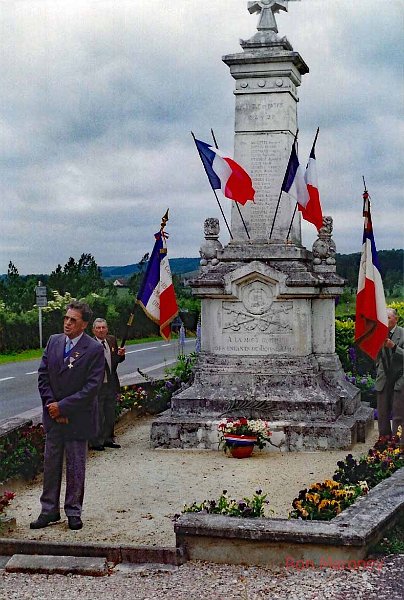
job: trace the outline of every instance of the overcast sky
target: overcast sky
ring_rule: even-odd
[[[91,252],[99,265],[123,265],[138,262],[152,247],[154,234],[166,209],[170,207],[169,250],[170,257],[198,256],[205,217],[221,216],[192,142],[190,131],[206,141],[213,126],[222,150],[232,154],[234,122],[233,80],[221,56],[242,51],[238,41],[254,35],[259,17],[247,13],[247,0],[0,0],[0,273],[5,273],[11,259],[21,274],[47,272],[84,252]],[[402,201],[403,34],[404,4],[402,0],[304,0],[289,3],[289,12],[276,16],[280,35],[285,35],[310,68],[299,89],[299,153],[305,163],[317,125],[321,128],[316,150],[323,213],[334,216],[334,237],[339,253],[359,252],[362,234],[362,174],[370,192],[377,249],[403,248]],[[314,226],[303,225],[303,244],[310,248],[314,238]],[[230,216],[230,200],[223,199],[222,205]],[[221,242],[229,241],[223,222]]]

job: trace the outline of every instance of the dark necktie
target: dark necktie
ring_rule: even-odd
[[[391,365],[392,356],[392,352],[390,348],[384,348],[386,357],[387,366],[387,370],[389,370]],[[388,337],[388,339],[391,339],[393,334],[390,330],[389,332]]]
[[[106,356],[105,358],[105,369],[107,380],[107,382],[109,382],[111,377],[111,372]],[[105,355],[106,348],[106,344],[105,340],[101,340],[103,341],[101,342],[104,348],[104,353]]]

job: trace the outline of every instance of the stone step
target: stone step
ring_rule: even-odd
[[[373,422],[373,411],[367,407],[361,407],[357,414],[340,416],[336,420],[311,422],[303,419],[295,420],[277,420],[269,421],[269,427],[274,433],[271,440],[278,445],[282,451],[299,451],[349,449],[354,443],[364,441],[364,437],[369,430]],[[220,419],[213,419],[194,416],[172,416],[171,411],[167,411],[152,422],[151,433],[151,442],[154,447],[169,448],[203,449],[218,450],[218,436],[217,425]]]
[[[108,574],[108,565],[106,557],[86,557],[64,556],[36,555],[16,554],[11,557],[5,566],[6,572],[15,573],[39,573],[52,575],[57,574],[65,575],[69,574],[93,576],[103,576]]]
[[[217,418],[223,416],[245,416],[249,418],[260,418],[272,421],[285,419],[289,420],[320,421],[330,422],[335,420],[342,414],[342,403],[340,399],[329,397],[310,389],[302,390],[297,394],[284,390],[282,394],[277,390],[271,390],[268,397],[261,398],[257,395],[253,400],[247,398],[219,398],[215,399],[214,395],[207,398],[186,398],[187,391],[172,397],[171,405],[171,413],[173,417],[179,418],[184,416],[191,417]]]

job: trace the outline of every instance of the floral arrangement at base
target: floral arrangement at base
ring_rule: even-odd
[[[15,498],[15,493],[10,491],[5,491],[1,497],[0,495],[0,522],[2,517],[6,516],[6,509],[14,498]]]
[[[264,448],[267,442],[275,446],[270,439],[271,433],[268,422],[263,420],[252,420],[242,417],[240,418],[227,418],[218,423],[219,439],[219,447],[223,447],[225,452],[234,446],[235,442],[231,440],[231,435],[236,436],[244,436],[247,438],[255,438],[254,444],[260,449]],[[230,439],[226,439],[228,435]]]
[[[264,513],[265,505],[269,504],[267,498],[267,494],[263,494],[260,489],[255,492],[252,498],[245,497],[241,500],[236,500],[228,498],[227,494],[227,490],[224,490],[218,500],[205,500],[199,504],[195,502],[189,506],[185,504],[182,513],[191,513],[218,514],[230,516],[250,518],[261,517],[265,517]]]
[[[133,386],[125,386],[121,389],[121,393],[117,397],[115,412],[116,417],[120,416],[124,410],[129,410],[137,408],[141,408],[144,402],[147,397],[147,392],[140,386],[137,385]]]
[[[314,484],[308,489],[300,491],[298,497],[294,499],[292,504],[293,510],[289,513],[290,518],[325,520],[330,520],[350,505],[360,496],[365,494],[379,483],[392,475],[395,471],[404,466],[404,454],[400,443],[402,431],[400,426],[396,436],[379,438],[375,445],[366,455],[354,460],[352,454],[347,455],[345,461],[338,461],[337,465],[338,469],[334,474],[332,480]]]
[[[368,492],[368,486],[366,481],[362,481],[355,485],[345,485],[333,480],[327,480],[322,483],[315,483],[308,489],[303,490],[299,492],[299,496],[293,500],[292,505],[294,510],[289,513],[290,518],[299,518],[305,520],[330,520],[354,502],[359,497]]]

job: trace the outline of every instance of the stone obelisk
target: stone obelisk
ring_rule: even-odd
[[[299,53],[294,52],[286,37],[279,38],[274,14],[280,10],[287,11],[287,1],[262,0],[258,2],[249,2],[249,13],[260,12],[260,18],[257,33],[247,41],[240,41],[244,53],[224,56],[223,60],[230,68],[230,72],[235,81],[235,158],[251,176],[256,190],[255,203],[249,202],[241,210],[252,240],[259,243],[267,243],[274,224],[271,241],[285,242],[295,207],[295,199],[284,193],[274,222],[275,212],[283,179],[297,127],[297,90],[302,78],[309,70]],[[247,240],[246,232],[235,205],[232,209],[231,230],[235,240]],[[296,214],[289,238],[297,244],[301,244],[300,214]]]
[[[326,216],[311,253],[301,245],[300,214],[295,215],[289,240],[287,236],[296,201],[283,193],[275,221],[276,206],[297,126],[297,89],[308,67],[286,38],[278,36],[275,14],[288,8],[288,0],[262,0],[248,3],[249,12],[259,14],[258,32],[247,41],[241,41],[243,52],[223,57],[236,83],[235,158],[251,175],[256,192],[255,203],[249,202],[241,209],[250,237],[246,233],[238,211],[233,207],[231,222],[233,238],[224,248],[220,242],[218,220],[213,218],[205,220],[205,242],[201,245],[201,273],[192,283],[193,294],[201,299],[202,339],[193,385],[173,397],[170,409],[153,423],[151,438],[154,446],[217,448],[217,423],[221,416],[245,416],[269,420],[283,449],[294,450],[348,448],[357,441],[363,441],[372,423],[372,409],[361,404],[359,390],[346,381],[340,362],[335,352],[335,299],[342,291],[343,281],[335,272],[335,245],[332,239],[332,218]]]

